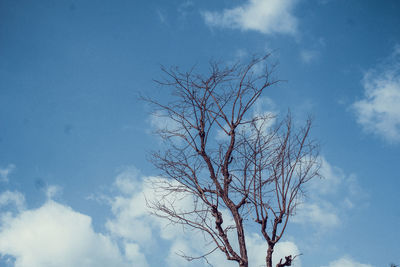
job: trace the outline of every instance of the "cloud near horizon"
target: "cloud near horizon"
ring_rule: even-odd
[[[77,211],[70,207],[52,200],[50,195],[43,205],[38,208],[32,209],[25,208],[24,196],[19,192],[11,192],[7,191],[0,195],[0,205],[17,207],[16,212],[1,212],[0,217],[0,256],[14,267],[67,267],[71,266],[98,267],[114,266],[118,267],[139,266],[144,267],[149,266],[149,261],[154,260],[154,253],[160,256],[160,261],[167,266],[203,266],[204,262],[200,260],[191,263],[179,256],[182,252],[187,255],[201,255],[211,249],[201,233],[188,229],[184,230],[180,225],[170,225],[168,221],[150,215],[145,202],[156,196],[149,184],[153,181],[163,179],[159,177],[144,177],[134,168],[128,168],[117,176],[114,185],[117,190],[116,195],[106,197],[113,214],[106,222],[104,231],[98,232],[94,230],[91,217]],[[247,239],[248,247],[252,265],[256,266],[264,264],[265,259],[266,243],[259,234],[249,232]],[[287,254],[299,255],[299,250],[294,242],[288,241],[283,241],[275,248],[274,263]],[[209,261],[217,266],[228,267],[233,263],[227,261],[223,253],[217,252],[208,257]],[[190,205],[190,201],[177,201],[178,209],[185,209],[185,206]],[[294,267],[301,267],[301,262],[299,258],[295,263]],[[164,243],[168,247],[160,247],[160,243]],[[229,218],[225,217],[225,223],[229,223]]]
[[[17,215],[13,216],[9,214],[2,214],[2,221],[0,233],[0,252],[2,256],[9,255],[15,259],[14,267],[63,267],[78,266],[89,267],[93,266],[104,267],[112,266],[119,267],[126,267],[131,266],[135,262],[141,262],[141,266],[147,266],[147,265],[135,244],[126,243],[124,247],[125,253],[122,253],[116,243],[108,236],[100,233],[96,233],[93,229],[91,218],[86,215],[75,211],[71,208],[51,200],[49,200],[38,209],[24,210],[20,211]]]
[[[183,254],[193,256],[197,256],[205,254],[214,248],[203,234],[197,231],[193,231],[189,228],[184,228],[180,225],[173,225],[167,220],[149,215],[149,210],[146,203],[150,202],[156,198],[157,194],[152,187],[153,182],[162,182],[166,179],[158,177],[147,177],[143,176],[134,168],[129,168],[117,176],[115,184],[121,193],[113,198],[110,203],[115,217],[107,221],[106,226],[112,234],[118,236],[127,241],[138,243],[143,249],[142,251],[149,256],[159,242],[166,241],[170,244],[165,259],[167,266],[202,266],[204,262],[201,260],[196,261],[197,264],[193,265],[177,254]],[[249,232],[247,238],[248,250],[250,254],[251,262],[252,266],[258,266],[264,264],[265,260],[264,253],[268,247],[259,234]],[[277,261],[287,253],[295,255],[299,254],[299,250],[294,242],[286,241],[276,247],[274,257],[274,262]],[[178,196],[175,195],[165,201],[174,203],[175,210],[190,210],[192,203],[190,197],[182,195]],[[227,267],[231,266],[232,262],[227,261],[224,255],[218,251],[206,257],[208,261],[216,266]],[[301,260],[296,260],[293,267],[301,267]],[[229,216],[225,214],[224,224],[229,224]]]
[[[111,208],[112,216],[108,218],[103,232],[96,232],[93,227],[91,217],[51,199],[51,195],[47,194],[48,198],[41,207],[33,209],[26,209],[23,193],[6,191],[0,194],[0,206],[13,205],[17,207],[15,213],[5,212],[0,213],[0,256],[16,267],[67,267],[72,266],[95,267],[105,267],[112,266],[119,267],[138,266],[145,267],[150,266],[155,254],[159,255],[159,261],[166,266],[202,266],[206,263],[202,261],[188,262],[177,254],[182,253],[195,256],[209,251],[210,247],[202,234],[190,229],[184,229],[178,225],[172,225],[166,220],[150,215],[146,203],[157,195],[150,186],[152,182],[164,179],[159,177],[144,176],[135,168],[131,167],[124,170],[117,176],[114,183],[115,195],[109,195],[105,197]],[[259,266],[264,264],[265,260],[266,242],[258,233],[248,232],[246,240],[248,247],[250,261],[250,266]],[[300,250],[293,241],[283,240],[277,244],[273,257],[274,264],[286,255],[300,255]],[[208,256],[208,261],[216,266],[229,267],[232,263],[227,261],[222,253],[217,252]],[[179,198],[175,203],[177,209],[185,209],[191,203],[185,199]],[[293,267],[301,267],[301,258],[296,258]],[[348,263],[352,261],[346,257],[336,261]],[[328,267],[336,267],[338,263],[332,262]],[[229,216],[225,216],[224,223],[229,223]],[[359,267],[371,267],[368,265],[353,265]]]
[[[363,264],[358,262],[347,256],[345,256],[337,260],[330,262],[328,266],[322,266],[325,267],[374,267],[371,265],[367,264]]]

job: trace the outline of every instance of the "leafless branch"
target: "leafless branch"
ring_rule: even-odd
[[[260,73],[255,68],[260,64],[267,66],[268,56],[254,58],[248,63],[223,68],[217,63],[210,63],[210,73],[206,76],[195,73],[195,68],[183,73],[177,68],[161,68],[166,78],[156,83],[172,90],[173,101],[167,103],[149,98],[144,98],[154,109],[153,115],[161,118],[166,123],[155,132],[163,138],[165,150],[152,153],[152,162],[168,180],[156,181],[153,186],[158,193],[158,199],[147,202],[155,215],[164,218],[174,224],[179,224],[202,232],[209,240],[215,244],[215,248],[199,257],[183,256],[191,260],[204,258],[218,249],[226,256],[227,260],[236,262],[240,267],[247,267],[249,262],[246,243],[245,223],[255,223],[259,225],[260,232],[267,242],[266,263],[267,267],[272,267],[272,253],[277,242],[282,238],[288,223],[303,192],[302,188],[308,181],[319,174],[318,144],[310,138],[311,120],[307,120],[304,126],[300,128],[295,127],[290,112],[282,121],[276,121],[276,116],[270,113],[258,114],[251,111],[265,90],[278,81],[271,80],[271,70],[266,67],[264,72]],[[280,260],[277,267],[290,266],[294,258],[290,255]],[[192,206],[183,208],[178,205],[183,200],[192,202]]]

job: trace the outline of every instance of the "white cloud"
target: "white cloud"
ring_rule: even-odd
[[[168,221],[151,215],[147,203],[155,200],[157,196],[160,192],[155,191],[151,185],[155,182],[166,180],[159,177],[151,177],[139,176],[139,173],[134,169],[130,168],[118,175],[115,184],[122,194],[119,194],[112,199],[110,203],[114,217],[106,222],[106,227],[112,234],[121,238],[127,241],[134,241],[139,243],[146,247],[153,245],[154,240],[158,238],[166,240],[176,240],[181,243],[183,241],[177,239],[183,234],[181,226],[170,225]],[[182,196],[172,193],[166,201],[174,201],[174,206],[177,210],[188,209],[192,203],[188,197]],[[128,194],[126,188],[132,188]]]
[[[155,131],[160,130],[177,131],[181,128],[179,124],[175,121],[170,118],[166,112],[161,111],[157,111],[150,115],[150,124],[153,128]]]
[[[246,243],[248,247],[248,254],[250,261],[249,266],[265,266],[265,260],[267,248],[267,245],[264,239],[258,234],[253,233],[248,235],[246,239]],[[290,255],[295,256],[300,254],[300,251],[294,242],[288,241],[281,241],[277,243],[274,249],[273,258],[273,266],[276,266],[280,259],[284,259],[284,257]],[[301,267],[301,261],[299,257],[296,257],[292,264],[293,267]]]
[[[169,250],[169,252],[168,256],[166,260],[168,264],[168,266],[182,266],[182,267],[186,266],[190,266],[190,265],[189,261],[188,261],[181,256],[180,257],[179,253],[183,253],[186,255],[195,255],[192,253],[194,253],[191,249],[192,245],[185,240],[181,238],[177,238],[172,244]]]
[[[400,54],[400,46],[396,46],[390,58],[383,64],[365,73],[362,83],[364,88],[364,97],[360,100],[353,103],[352,107],[355,112],[357,118],[357,122],[361,125],[366,132],[372,133],[383,138],[388,141],[394,143],[400,143]]]
[[[321,179],[316,178],[310,181],[308,185],[308,190],[311,194],[315,194],[319,196],[326,195],[330,195],[334,194],[338,191],[340,186],[346,178],[346,176],[343,171],[339,168],[331,165],[325,158],[325,157],[320,156],[321,166],[320,173],[322,177]]]
[[[140,176],[140,172],[137,168],[133,167],[129,166],[131,167],[127,167],[118,174],[115,180],[115,185],[122,194],[132,194],[139,190],[137,182]]]
[[[155,199],[158,193],[152,187],[152,183],[163,180],[163,178],[155,177],[143,177],[133,168],[128,168],[124,172],[117,176],[115,184],[122,194],[115,196],[110,202],[114,218],[110,219],[106,222],[106,228],[115,236],[117,236],[127,242],[134,242],[140,244],[146,253],[151,253],[160,241],[165,240],[169,242],[169,247],[164,250],[168,253],[165,255],[167,266],[185,266],[189,263],[176,253],[184,253],[190,255],[203,255],[202,247],[197,244],[205,243],[203,236],[196,232],[191,232],[190,235],[185,234],[181,226],[169,224],[168,220],[164,220],[155,216],[152,216],[147,206],[147,201],[151,201]],[[174,207],[178,210],[188,208],[192,203],[188,198],[176,197]],[[172,199],[178,195],[169,195]],[[125,188],[130,188],[129,193]]]
[[[345,197],[356,200],[364,199],[368,196],[361,187],[355,174],[346,174],[341,168],[334,166],[328,162],[325,157],[322,156],[320,157],[321,165],[320,173],[322,177],[321,179],[316,178],[309,182],[307,186],[307,192],[310,193],[311,197],[315,199],[326,198],[324,199],[335,198],[340,194],[341,198]]]
[[[298,248],[294,242],[288,241],[281,241],[281,242],[277,244],[274,250],[273,261],[273,266],[276,266],[280,259],[284,259],[284,257],[289,255],[296,256],[300,255],[301,254]],[[301,262],[299,258],[297,258],[293,261],[292,266],[295,267],[301,267]]]
[[[327,199],[327,196],[335,196],[340,188],[345,177],[343,172],[338,168],[331,166],[324,157],[320,157],[321,165],[320,173],[322,177],[321,179],[315,178],[306,185],[307,200],[296,207],[296,213],[292,220],[295,223],[299,223],[305,225],[312,225],[320,230],[329,229],[338,226],[341,222],[339,218],[338,211]]]
[[[132,244],[125,247],[127,257],[120,253],[118,246],[107,236],[94,231],[91,224],[91,217],[77,212],[68,207],[50,200],[38,209],[20,211],[16,216],[10,216],[4,219],[0,229],[0,251],[1,255],[9,255],[15,258],[15,267],[68,267],[72,266],[97,267],[106,267],[111,266],[126,267],[131,266],[136,260],[140,260],[145,267],[146,265],[140,252]]]
[[[195,263],[191,263],[187,261],[179,255],[200,256],[214,248],[212,243],[200,232],[189,228],[183,229],[183,226],[170,224],[168,220],[163,219],[150,215],[145,201],[150,201],[154,200],[159,192],[154,191],[151,185],[156,181],[165,181],[165,179],[158,177],[143,177],[133,168],[129,168],[117,176],[115,185],[121,190],[122,195],[120,194],[113,198],[110,203],[114,214],[114,218],[108,220],[106,224],[107,229],[115,236],[117,236],[127,242],[134,242],[140,245],[146,255],[152,253],[160,242],[167,241],[168,245],[166,249],[165,261],[168,266],[199,266]],[[250,262],[250,266],[256,266],[265,265],[265,254],[267,247],[265,240],[258,234],[249,232],[246,240],[248,247]],[[275,247],[274,258],[274,262],[287,255],[296,255],[300,254],[296,245],[293,242],[285,241],[280,243]],[[177,210],[189,210],[192,206],[192,200],[188,197],[174,194],[169,196],[165,201],[174,201],[174,208]],[[206,258],[215,266],[228,267],[233,263],[228,261],[221,252],[217,251]],[[222,211],[224,215],[224,224],[228,225],[232,224],[233,220],[226,211]],[[300,259],[295,260],[293,267],[301,267]],[[134,189],[128,193],[123,191],[125,187]],[[235,233],[231,232],[232,240],[235,240]],[[201,266],[202,261],[200,259],[197,263]],[[121,184],[125,186],[120,187]]]
[[[145,255],[142,253],[139,245],[134,243],[125,243],[125,257],[133,263],[135,263],[135,266],[145,267],[149,266],[148,265]]]
[[[2,181],[7,182],[9,178],[9,174],[15,169],[15,165],[13,164],[9,164],[8,166],[4,168],[0,167],[0,181]]]
[[[151,221],[149,221],[149,216],[144,195],[140,193],[129,196],[118,196],[113,199],[111,205],[113,214],[116,218],[110,219],[106,222],[107,229],[114,235],[130,241],[135,241],[141,244],[149,243],[153,238],[151,226]]]
[[[306,185],[306,193],[307,197],[305,202],[300,204],[297,208],[296,213],[292,220],[293,222],[308,225],[314,225],[319,230],[329,230],[342,224],[341,218],[346,216],[341,216],[358,205],[366,205],[365,199],[368,197],[359,185],[355,175],[347,175],[339,168],[331,165],[325,158],[321,156],[320,160],[322,164],[320,169],[321,179],[315,178]]]
[[[115,196],[107,198],[111,207],[113,215],[106,223],[106,231],[102,233],[94,231],[90,217],[48,198],[44,205],[36,209],[26,209],[23,195],[18,192],[6,191],[0,195],[0,206],[13,204],[18,208],[16,214],[8,213],[3,213],[0,228],[0,256],[10,256],[14,258],[16,267],[65,267],[69,266],[98,267],[114,266],[119,267],[138,266],[145,267],[149,266],[148,260],[154,260],[154,253],[166,266],[202,266],[206,262],[199,261],[192,263],[188,262],[176,253],[183,253],[192,256],[199,256],[214,248],[200,232],[189,229],[184,230],[181,226],[171,225],[165,220],[150,215],[145,200],[150,200],[157,196],[157,192],[150,186],[153,181],[166,181],[159,177],[144,177],[136,168],[125,168],[116,178],[114,185],[117,191]],[[265,254],[267,247],[265,240],[258,233],[248,232],[246,239],[250,262],[250,266],[265,266]],[[277,244],[274,251],[273,260],[274,265],[283,257],[289,255],[297,255],[301,253],[293,241],[283,241]],[[207,258],[214,266],[227,267],[232,265],[221,252],[217,251]],[[192,204],[190,199],[177,196],[174,208],[184,210],[190,208]],[[230,224],[232,220],[226,211],[222,211],[225,219],[223,224]],[[301,259],[297,257],[293,264],[294,267],[301,267]],[[322,212],[316,207],[312,212],[316,216],[320,216]],[[338,261],[346,263],[351,260],[345,258]],[[328,267],[337,267],[335,261]],[[334,220],[328,216],[321,220]],[[366,265],[353,265],[357,267],[370,267]],[[233,231],[230,235],[235,238]]]
[[[176,121],[177,117],[172,118],[164,111],[159,110],[152,113],[149,117],[149,121],[151,128],[152,132],[158,134],[159,137],[163,139],[168,139],[178,145],[183,144],[184,141],[176,135],[185,135],[185,130],[180,122]]]
[[[18,209],[16,210],[20,210],[24,209],[25,205],[25,199],[23,195],[19,192],[16,192],[6,191],[0,194],[0,207],[8,205],[13,205]]]
[[[297,20],[292,13],[293,8],[297,2],[296,0],[249,0],[241,6],[229,9],[226,9],[221,12],[213,12],[207,11],[202,13],[205,23],[211,26],[216,26],[226,28],[240,29],[244,31],[249,30],[259,31],[260,32],[266,34],[278,33],[294,35],[297,30]]]
[[[349,257],[345,256],[337,260],[330,262],[328,266],[322,266],[325,267],[373,267],[373,266],[368,264],[364,264],[357,262]]]
[[[62,188],[56,185],[51,185],[46,188],[46,195],[48,199],[52,199],[54,197],[62,191]]]
[[[333,206],[327,203],[322,204],[322,203],[306,203],[301,205],[297,212],[298,214],[294,216],[292,221],[302,223],[307,225],[312,224],[316,225],[319,227],[327,228],[331,228],[336,226],[340,224],[340,220]]]
[[[256,123],[257,129],[259,129],[266,134],[272,127],[276,122],[277,113],[276,109],[276,105],[273,100],[267,97],[262,97],[257,100],[254,105],[251,111],[253,116],[245,119],[250,120],[254,118],[265,118],[265,120],[258,120]],[[216,132],[216,140],[221,141],[229,141],[229,136],[226,132],[230,131],[225,131],[219,128]],[[239,126],[237,131],[241,131],[250,135],[254,132],[254,128],[248,124],[244,124]],[[227,130],[229,129],[226,123],[223,127]]]

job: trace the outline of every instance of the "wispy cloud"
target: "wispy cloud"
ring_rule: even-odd
[[[190,0],[187,0],[183,2],[178,6],[178,12],[182,18],[186,18],[192,10],[194,6],[194,2]]]
[[[400,55],[400,45],[397,45],[392,54],[385,62],[370,70],[365,73],[362,83],[364,88],[364,95],[362,99],[353,103],[352,108],[355,112],[357,121],[363,128],[366,132],[374,134],[383,138],[390,143],[400,143]]]
[[[312,38],[306,47],[300,50],[300,58],[302,62],[307,64],[312,63],[318,61],[322,54],[322,53],[326,46],[326,42],[324,38],[320,37],[318,38]]]
[[[293,35],[297,32],[298,23],[296,18],[292,13],[294,7],[297,1],[289,0],[249,0],[243,4],[243,5],[217,12],[207,11],[201,13],[205,21],[209,26],[225,28],[239,29],[244,31],[251,30],[260,32],[264,34],[270,34],[277,33]]]
[[[54,185],[49,185],[51,186],[47,186],[46,191],[46,195],[48,199],[52,199],[54,197],[62,191],[62,188],[60,186]]]
[[[150,124],[152,128],[155,132],[162,131],[168,131],[175,132],[179,131],[181,127],[180,127],[179,123],[173,120],[167,113],[160,111],[156,111],[150,115],[149,120]]]
[[[329,230],[342,224],[342,215],[359,205],[360,205],[361,199],[365,205],[366,194],[358,184],[355,175],[347,175],[339,168],[331,165],[323,156],[320,159],[322,166],[320,172],[322,179],[314,179],[307,184],[306,190],[307,196],[307,200],[298,207],[296,214],[293,218],[293,222],[308,225],[313,225],[319,230]]]
[[[156,10],[156,11],[158,18],[162,24],[168,24],[167,19],[165,12],[159,9]]]
[[[6,206],[9,205],[15,206],[17,210],[23,210],[25,206],[25,197],[20,192],[16,192],[8,191],[8,190],[0,194],[0,207]]]
[[[300,57],[302,61],[302,62],[306,63],[310,63],[314,61],[318,58],[319,54],[319,52],[315,50],[302,50],[300,53]]]
[[[15,165],[13,164],[9,164],[8,166],[4,168],[0,167],[0,181],[7,182],[9,179],[9,174],[15,169]]]

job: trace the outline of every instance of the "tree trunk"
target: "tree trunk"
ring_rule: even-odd
[[[268,267],[272,267],[272,255],[274,250],[272,245],[269,245],[268,247],[266,259],[266,266]]]

